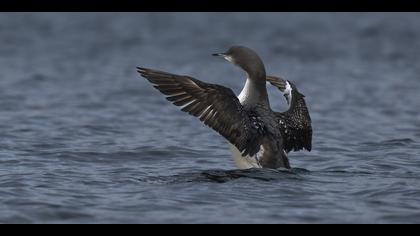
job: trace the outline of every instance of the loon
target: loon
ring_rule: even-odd
[[[166,95],[166,99],[177,106],[181,106],[183,111],[198,118],[206,125],[213,129],[229,141],[230,146],[236,166],[240,169],[257,168],[264,168],[275,169],[282,168],[291,169],[287,154],[292,150],[296,151],[304,149],[311,151],[312,131],[310,116],[304,99],[304,95],[299,92],[294,84],[287,80],[272,76],[267,76],[264,65],[260,57],[252,49],[242,46],[233,46],[224,53],[216,53],[211,55],[222,57],[245,71],[246,75],[246,82],[240,94],[236,96],[232,90],[220,85],[207,83],[185,75],[178,75],[156,70],[141,67],[137,67],[138,73],[152,83],[157,90]],[[276,112],[271,109],[266,87],[267,82],[278,88],[284,95],[289,105],[288,111],[283,112]]]

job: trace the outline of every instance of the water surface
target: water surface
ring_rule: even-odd
[[[0,223],[420,223],[420,62],[420,14],[388,13],[95,13],[0,13],[0,210]],[[209,54],[226,50],[232,44],[246,45],[258,51],[265,62],[269,74],[282,76],[294,82],[307,99],[313,122],[313,151],[289,153],[293,171],[257,170],[236,171],[225,140],[192,117],[185,114],[169,103],[147,82],[136,74],[135,66],[144,66],[191,76],[206,81],[230,87],[238,94],[244,82],[243,73],[237,68]],[[270,89],[272,106],[277,110],[285,110],[285,100],[276,90]]]

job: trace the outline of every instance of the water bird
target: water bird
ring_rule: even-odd
[[[288,152],[305,149],[310,151],[312,144],[312,129],[310,115],[304,99],[305,96],[298,91],[295,85],[288,80],[273,76],[267,76],[263,62],[256,52],[245,46],[233,46],[223,53],[216,53],[211,55],[221,57],[244,70],[246,74],[246,79],[244,87],[238,96],[229,88],[216,84],[207,83],[186,75],[178,75],[162,71],[140,67],[136,67],[139,74],[153,84],[155,88],[165,95],[167,100],[171,101],[174,105],[182,107],[181,110],[199,118],[206,125],[212,128],[229,141],[229,145],[236,165],[239,169],[258,168],[266,168],[275,169],[282,168],[291,169],[288,157]],[[289,106],[285,112],[276,112],[271,109],[266,86],[267,82],[276,87],[283,93]]]

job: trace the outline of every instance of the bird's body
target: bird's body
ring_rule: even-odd
[[[238,97],[239,101],[253,121],[256,124],[262,129],[264,133],[259,150],[256,154],[250,155],[242,156],[240,152],[234,145],[230,144],[229,146],[236,165],[237,167],[242,169],[251,168],[290,168],[287,158],[282,151],[283,147],[282,137],[279,128],[278,120],[275,112],[271,110],[264,80],[264,85],[259,88],[257,86],[251,79],[247,79],[244,87]]]
[[[287,152],[291,150],[289,146],[296,150],[306,147],[309,151],[307,143],[303,145],[294,143],[298,137],[288,137],[287,132],[297,134],[294,130],[299,129],[300,120],[296,120],[299,110],[293,109],[295,104],[300,104],[298,95],[292,96],[293,89],[288,82],[276,77],[266,77],[265,68],[259,56],[249,48],[238,46],[234,46],[225,53],[214,55],[221,56],[242,68],[246,73],[247,78],[244,87],[238,97],[231,90],[219,85],[205,83],[188,76],[182,76],[144,68],[138,68],[140,74],[154,84],[157,89],[167,96],[167,100],[172,101],[174,105],[183,106],[182,110],[195,116],[223,136],[229,141],[231,150],[237,167],[242,169],[253,168],[290,168]],[[289,110],[284,113],[275,112],[271,109],[266,88],[266,80],[281,89],[289,84],[290,90],[282,89],[290,93],[291,103]],[[312,132],[309,118],[310,137]],[[292,143],[286,143],[285,140],[291,140]],[[295,122],[288,125],[290,121]]]

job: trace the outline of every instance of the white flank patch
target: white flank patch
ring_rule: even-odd
[[[245,157],[243,157],[237,148],[233,145],[229,143],[229,146],[232,153],[233,158],[237,167],[237,168],[242,169],[257,168],[261,168],[261,167],[255,158],[256,157],[250,157],[249,155]]]
[[[288,81],[286,81],[286,84],[284,92],[283,92],[286,97],[287,95],[287,97],[289,101],[289,106],[291,105],[292,99],[292,89]]]
[[[291,87],[288,81],[286,81],[286,86],[285,87],[284,94],[286,94],[290,96],[291,97],[292,88]]]

